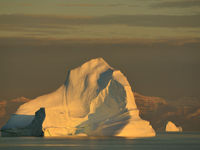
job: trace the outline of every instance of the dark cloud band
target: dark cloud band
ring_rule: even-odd
[[[163,2],[152,4],[153,7],[162,8],[166,7],[173,8],[185,8],[189,7],[200,6],[200,1],[198,0],[183,0],[181,1],[173,1]]]
[[[131,26],[152,27],[200,27],[200,15],[177,16],[169,15],[114,15],[95,17],[72,16],[66,16],[34,15],[23,15],[17,14],[19,15],[0,15],[0,28],[7,28],[20,27],[41,28],[57,28],[61,26],[72,25],[96,25],[121,24]]]

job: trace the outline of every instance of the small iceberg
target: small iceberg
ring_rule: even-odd
[[[179,126],[179,127],[174,124],[173,122],[169,121],[168,122],[166,126],[166,130],[164,131],[169,132],[182,132],[182,127]]]

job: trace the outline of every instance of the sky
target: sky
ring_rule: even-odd
[[[0,0],[0,21],[1,36],[11,37],[15,36],[41,38],[55,38],[59,39],[68,38],[136,38],[158,39],[179,38],[199,38],[200,36],[199,32],[200,22],[199,18],[200,16],[200,0],[44,0],[40,1],[36,0]]]
[[[97,57],[102,57],[112,66],[121,70],[127,76],[134,91],[139,92],[145,95],[156,96],[161,96],[170,99],[185,96],[199,96],[200,82],[199,78],[200,74],[200,1],[198,0],[41,0],[0,0],[0,99],[9,99],[24,96],[29,98],[33,98],[42,94],[50,92],[57,88],[64,82],[67,70],[80,65],[90,59]]]

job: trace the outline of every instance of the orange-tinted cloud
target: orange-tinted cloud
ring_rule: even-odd
[[[85,3],[72,3],[68,4],[58,4],[58,6],[67,7],[111,7],[124,6],[124,4],[118,4],[120,3],[114,4],[99,4]]]
[[[178,1],[174,0],[175,1],[166,1],[153,4],[152,5],[153,7],[162,8],[166,7],[173,8],[180,8],[195,7],[200,6],[200,1],[198,0],[182,0]]]
[[[30,7],[34,5],[30,3],[20,3],[19,5],[26,7]]]
[[[191,39],[186,37],[184,38],[180,38],[160,39],[148,39],[144,37],[145,38],[113,38],[115,39],[111,38],[64,38],[62,39],[54,37],[45,38],[33,37],[4,37],[0,36],[0,45],[3,47],[7,45],[8,46],[11,42],[12,44],[12,46],[27,45],[33,46],[34,45],[49,45],[49,43],[53,43],[56,45],[75,44],[126,44],[134,46],[135,45],[139,46],[142,45],[146,46],[161,45],[168,45],[180,47],[186,46],[188,45],[198,47],[200,46],[200,38],[195,38]],[[24,97],[20,97],[20,100],[23,100],[23,98]],[[16,101],[17,101],[17,99],[13,99]],[[25,101],[26,101],[26,97],[24,100]]]
[[[71,39],[75,38],[80,39],[84,38],[87,39],[93,38],[94,39],[102,38],[125,39],[147,39],[145,38],[154,39],[176,39],[187,39],[189,38],[194,39],[200,37],[199,33],[200,29],[200,20],[198,19],[200,15],[183,16],[157,15],[128,15],[98,16],[94,17],[90,16],[67,16],[45,15],[32,15],[14,14],[9,15],[0,15],[0,28],[1,36],[10,37],[23,37],[50,38]]]
[[[89,16],[66,16],[44,15],[30,15],[16,14],[13,14],[9,15],[0,15],[0,21],[1,19],[0,25],[12,25],[13,27],[16,25],[41,26],[40,27],[44,26],[46,27],[50,26],[52,27],[55,25],[95,25],[114,24],[120,24],[132,26],[154,27],[200,27],[200,15],[175,16],[169,15],[117,15],[99,16],[95,17]]]

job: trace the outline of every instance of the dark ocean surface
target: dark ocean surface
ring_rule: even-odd
[[[114,137],[77,137],[54,138],[32,137],[0,137],[0,150],[27,150],[25,149],[34,150],[49,150],[53,149],[58,150],[69,150],[73,149],[86,150],[122,150],[126,149],[135,150],[154,150],[158,149],[167,150],[200,150],[200,132],[184,132],[182,133],[158,133],[155,137],[149,138],[143,138],[133,139]]]

